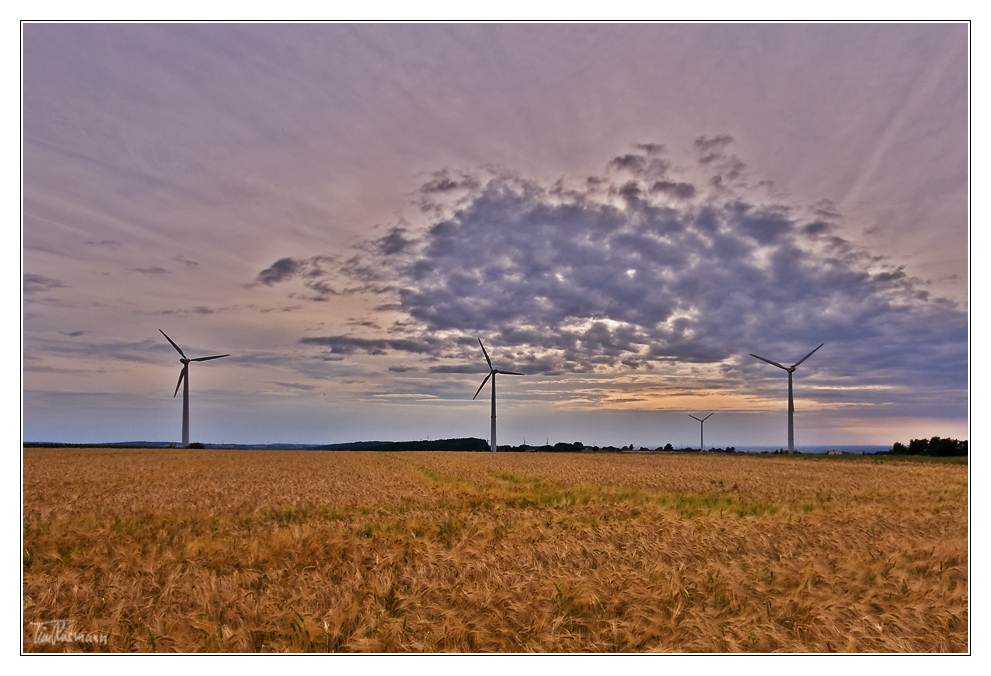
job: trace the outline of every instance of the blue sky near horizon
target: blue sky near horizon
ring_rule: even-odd
[[[582,440],[591,444],[697,444],[698,424],[686,414],[717,413],[706,425],[706,445],[785,445],[787,375],[748,353],[791,364],[822,342],[826,345],[796,370],[796,444],[887,444],[921,436],[967,437],[968,341],[968,32],[966,24],[390,25],[23,25],[23,420],[25,440],[81,442],[178,439],[181,399],[171,396],[180,367],[162,328],[191,356],[230,353],[230,358],[191,366],[191,437],[204,442],[261,443],[488,436],[488,398],[470,399],[487,371],[476,338],[483,339],[496,366],[528,374],[499,380],[499,441],[505,443]]]

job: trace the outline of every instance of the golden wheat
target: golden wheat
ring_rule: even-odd
[[[23,483],[24,651],[218,651],[728,652],[958,652],[968,650],[967,467],[861,460],[821,462],[782,457],[609,454],[511,454],[25,449]],[[66,619],[76,633],[105,636],[107,644],[79,641],[35,642],[38,623]]]

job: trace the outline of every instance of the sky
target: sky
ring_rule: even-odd
[[[312,443],[489,436],[489,387],[471,400],[488,371],[479,338],[497,368],[526,374],[498,377],[499,444],[574,442],[642,446],[696,444],[704,414],[706,446],[787,445],[787,374],[750,353],[790,366],[823,343],[795,372],[795,445],[889,444],[926,436],[968,436],[968,24],[680,24],[535,25],[189,24],[22,24],[22,420],[24,441],[179,441],[182,396],[173,397],[181,366],[162,329],[190,356],[231,355],[190,366],[191,440],[212,443]]]

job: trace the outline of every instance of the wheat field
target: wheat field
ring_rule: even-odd
[[[23,651],[138,652],[968,652],[968,475],[966,466],[899,462],[868,457],[830,461],[777,456],[641,454],[400,453],[27,448],[23,452]],[[39,641],[39,627],[65,626],[70,639]]]

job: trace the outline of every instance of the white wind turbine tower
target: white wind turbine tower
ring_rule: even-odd
[[[787,367],[768,359],[764,358],[752,353],[749,355],[754,357],[784,370],[788,372],[788,447],[789,453],[794,453],[794,429],[793,420],[794,414],[793,391],[793,373],[797,367],[824,345],[823,343],[813,350],[800,360],[791,366]]]
[[[704,418],[698,418],[694,415],[688,414],[690,417],[700,422],[700,452],[704,452],[704,422],[714,413],[711,413]]]
[[[525,375],[520,373],[497,370],[492,367],[491,361],[480,339],[478,339],[484,355],[489,367],[490,372],[483,381],[473,397],[473,401],[490,378],[492,379],[491,406],[491,436],[490,449],[493,453],[497,451],[496,432],[496,393],[495,378],[496,374],[517,375]]]
[[[186,357],[182,350],[165,332],[160,329],[162,334],[174,348],[178,351],[181,356],[180,361],[183,365],[174,395],[174,399],[177,394],[180,385],[183,385],[182,432],[182,447],[189,447],[189,387],[188,366],[190,362],[206,361],[229,356],[228,354],[210,356],[190,359]]]

